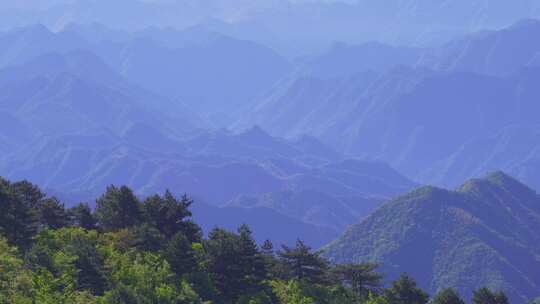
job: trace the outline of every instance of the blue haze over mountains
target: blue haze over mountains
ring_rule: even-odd
[[[247,1],[206,0],[102,1],[94,0],[0,2],[0,143],[0,175],[13,180],[29,179],[70,204],[94,200],[109,184],[127,184],[142,196],[171,189],[176,194],[186,193],[195,199],[194,215],[206,232],[217,225],[232,229],[245,222],[252,227],[259,242],[269,238],[276,243],[293,244],[299,237],[318,249],[333,241],[328,256],[347,262],[371,255],[380,249],[369,240],[361,240],[369,252],[336,246],[367,232],[375,234],[386,230],[370,231],[368,224],[401,208],[416,211],[400,196],[424,184],[453,188],[493,170],[502,170],[538,192],[540,186],[540,41],[540,2],[531,0],[489,1],[358,0],[354,1],[281,0]],[[437,201],[439,190],[431,188],[416,201]],[[515,300],[529,297],[534,285],[513,292]],[[428,288],[440,287],[439,280],[418,274]],[[536,200],[534,191],[515,187]],[[441,197],[458,195],[446,191]],[[402,265],[384,255],[393,265]]]

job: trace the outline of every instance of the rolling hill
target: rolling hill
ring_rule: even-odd
[[[454,191],[431,187],[424,187],[391,200],[367,218],[351,227],[340,237],[324,249],[324,254],[335,262],[341,263],[346,262],[376,261],[380,263],[383,272],[394,278],[404,271],[417,278],[420,285],[432,294],[444,287],[455,287],[468,298],[472,295],[471,286],[485,286],[506,291],[513,303],[525,303],[538,295],[540,283],[540,240],[537,232],[540,228],[540,198],[535,191],[502,172],[495,172],[484,178],[470,180]]]

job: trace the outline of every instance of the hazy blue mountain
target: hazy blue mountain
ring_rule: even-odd
[[[343,130],[341,117],[354,111],[359,95],[363,92],[379,77],[371,72],[365,72],[352,77],[325,79],[306,76],[289,79],[281,83],[266,95],[235,124],[235,128],[244,128],[255,124],[261,126],[275,135],[282,136],[296,137],[308,134],[326,140],[325,136],[333,130]],[[339,138],[347,138],[343,136]]]
[[[126,184],[134,189],[137,194],[145,195],[170,189],[180,193],[187,193],[201,204],[210,205],[208,217],[204,213],[206,227],[215,226],[237,226],[245,222],[263,222],[255,219],[264,217],[291,229],[298,229],[299,237],[308,240],[315,246],[320,246],[342,231],[346,225],[369,213],[384,199],[410,189],[416,185],[385,164],[354,160],[344,160],[340,154],[313,138],[305,137],[295,140],[286,140],[273,137],[257,127],[238,133],[226,131],[210,131],[188,138],[175,137],[157,124],[145,123],[138,121],[126,125],[120,132],[100,124],[93,125],[65,134],[44,129],[40,135],[30,139],[0,159],[0,173],[12,179],[30,179],[70,203],[92,200],[110,184]],[[257,197],[271,196],[277,193],[287,193],[291,194],[290,205],[242,206],[232,203],[246,197]],[[277,242],[291,243],[296,237],[284,230],[279,230],[270,235]],[[326,214],[305,216],[323,207]],[[221,212],[228,212],[232,215],[226,219],[220,216]],[[334,218],[328,220],[328,214],[336,214]],[[265,237],[267,230],[262,230],[261,238]],[[222,209],[215,209],[220,205],[227,205]],[[318,202],[312,201],[313,197],[319,197]],[[329,204],[330,200],[338,203]]]
[[[342,43],[335,43],[328,51],[316,56],[312,56],[303,60],[299,65],[300,73],[319,78],[334,78],[350,76],[368,71],[382,73],[401,65],[415,65],[424,50],[420,49],[403,47],[397,47],[375,42],[371,42],[355,45],[350,45]]]
[[[63,53],[79,49],[84,49],[87,45],[86,41],[75,35],[70,34],[60,35],[51,32],[48,28],[40,24],[17,28],[0,33],[0,67],[4,67],[8,65],[21,64],[47,53]]]
[[[540,63],[540,42],[529,37],[540,35],[540,21],[532,19],[528,19],[520,21],[508,28],[495,31],[486,31],[471,35],[456,40],[436,49],[427,52],[417,64],[429,66],[439,70],[450,71],[474,72],[479,74],[496,75],[502,76],[514,73],[527,66],[538,66]]]
[[[50,4],[34,1],[16,5],[5,5],[0,8],[0,28],[25,25],[39,22],[57,30],[72,22],[87,24],[100,23],[110,27],[133,31],[151,26],[183,28],[201,24],[213,30],[242,39],[247,39],[268,45],[287,54],[305,54],[326,48],[336,41],[359,43],[376,40],[395,44],[424,45],[442,42],[462,34],[483,29],[500,29],[524,18],[540,17],[540,8],[536,0],[518,0],[510,2],[474,1],[461,0],[453,2],[412,0],[402,1],[394,0],[382,1],[374,0],[298,1],[278,0],[242,1],[211,0],[201,1],[187,0],[161,1],[118,0],[113,3],[88,0],[73,1],[55,1]]]
[[[176,101],[187,103],[192,110],[197,110],[212,118],[215,125],[225,125],[227,118],[272,86],[275,82],[289,73],[291,67],[289,62],[269,48],[249,41],[236,39],[198,27],[195,27],[180,31],[169,28],[150,28],[133,33],[113,30],[98,24],[84,25],[68,25],[61,31],[53,32],[42,25],[34,25],[0,33],[0,67],[24,64],[49,53],[66,54],[74,51],[83,50],[97,54],[111,69],[115,75],[120,75],[133,84]],[[38,67],[37,70],[44,73],[46,67]],[[222,116],[212,115],[216,112]],[[86,67],[93,68],[90,63]]]
[[[199,223],[205,232],[207,232],[216,227],[234,230],[243,224],[248,224],[254,231],[254,237],[260,244],[269,238],[275,245],[282,244],[293,246],[299,238],[315,248],[319,248],[328,243],[338,235],[335,230],[319,225],[310,224],[281,213],[272,208],[260,207],[251,208],[231,207],[217,207],[199,203],[196,202],[193,206],[194,219]]]
[[[34,134],[55,135],[80,132],[89,129],[102,127],[107,128],[118,134],[122,133],[134,124],[140,123],[152,126],[173,136],[177,136],[194,132],[200,122],[197,118],[179,104],[134,86],[117,75],[93,54],[81,51],[74,51],[64,55],[56,54],[43,55],[24,64],[10,67],[0,70],[0,86],[3,92],[0,102],[0,110],[7,112],[27,126]]]
[[[501,172],[497,172],[482,179],[469,180],[456,191],[451,191],[430,187],[421,188],[392,200],[361,222],[352,226],[340,237],[324,249],[325,255],[335,262],[352,262],[377,261],[381,264],[382,270],[391,280],[404,271],[415,277],[420,285],[432,294],[443,287],[454,287],[469,299],[472,293],[473,286],[487,286],[505,291],[513,303],[525,303],[537,295],[540,282],[539,239],[537,232],[540,228],[540,197],[531,189]]]
[[[66,135],[41,137],[16,152],[3,166],[4,175],[14,179],[30,178],[44,187],[66,192],[98,193],[110,184],[127,183],[141,194],[163,191],[167,188],[175,189],[181,187],[183,191],[212,204],[224,204],[240,195],[260,195],[265,193],[286,190],[317,190],[332,195],[356,195],[360,196],[375,195],[389,197],[412,188],[414,184],[386,165],[362,161],[351,161],[341,162],[336,159],[322,158],[315,154],[295,148],[296,142],[290,142],[271,137],[258,129],[259,138],[252,135],[253,131],[237,134],[223,134],[197,138],[198,146],[191,140],[182,141],[166,136],[157,129],[143,125],[139,125],[118,136],[104,129]],[[283,147],[275,150],[275,141]],[[218,148],[223,146],[223,154]],[[208,187],[213,188],[211,192],[207,191]]]
[[[319,78],[331,78],[348,76],[367,71],[384,72],[401,65],[414,67],[418,66],[446,72],[471,72],[479,74],[498,76],[506,76],[516,72],[525,67],[538,66],[540,62],[540,43],[530,37],[540,33],[540,21],[533,19],[523,19],[503,29],[481,31],[461,37],[439,46],[424,48],[398,47],[375,42],[352,45],[337,43],[329,50],[319,55],[307,57],[299,62],[300,70],[305,74]]]
[[[293,4],[284,1],[280,4],[275,4],[266,9],[245,12],[246,17],[234,22],[236,29],[241,25],[246,28],[254,27],[261,28],[266,32],[274,33],[274,35],[261,35],[260,41],[287,53],[300,54],[327,47],[336,41],[351,43],[360,43],[374,40],[396,44],[421,45],[431,45],[443,42],[466,33],[486,29],[497,29],[502,28],[524,18],[539,17],[539,4],[533,0],[520,0],[512,2],[460,1],[426,1],[416,0],[400,1],[354,0],[352,1],[297,1]]]
[[[150,39],[145,37],[137,38],[117,50],[118,54],[98,53],[110,64],[126,78],[146,88],[173,98],[182,100],[190,105],[194,109],[206,112],[219,112],[230,113],[232,109],[237,109],[246,104],[264,91],[289,72],[289,63],[272,51],[260,45],[246,41],[237,40],[221,35],[198,31],[197,36],[202,42],[196,41],[187,45],[180,42],[176,45],[163,45],[153,33]],[[162,39],[169,44],[177,44],[170,41],[185,33],[172,32]],[[115,60],[120,56],[120,60]]]
[[[292,217],[304,222],[319,226],[326,227],[338,233],[344,230],[359,219],[366,216],[372,212],[378,207],[383,200],[379,197],[351,196],[342,198],[337,196],[333,196],[316,190],[302,190],[298,191],[288,190],[271,192],[256,196],[242,195],[231,201],[227,206],[241,207],[250,209],[255,208],[269,208],[286,216]]]
[[[283,83],[267,96],[235,125],[239,128],[253,124],[257,124],[277,136],[294,137],[303,134],[310,134],[333,146],[337,150],[347,154],[373,157],[388,162],[402,172],[423,182],[452,183],[450,173],[444,170],[446,164],[452,163],[455,168],[460,168],[459,179],[476,176],[485,169],[497,169],[499,165],[523,178],[517,171],[518,166],[509,167],[510,162],[519,160],[516,156],[484,167],[478,166],[480,159],[470,165],[458,163],[452,156],[460,152],[467,143],[467,157],[476,152],[471,151],[471,142],[485,140],[494,136],[511,125],[536,126],[540,122],[534,113],[538,113],[537,100],[540,96],[536,80],[540,76],[537,67],[522,68],[515,72],[503,77],[476,74],[471,72],[433,71],[428,69],[400,66],[380,75],[367,72],[348,77],[325,79],[310,77],[303,77]],[[524,147],[532,150],[522,153],[534,154],[534,147]],[[444,181],[446,172],[449,180]]]
[[[540,189],[538,178],[540,171],[540,150],[538,146],[540,133],[540,125],[512,125],[502,129],[493,135],[469,141],[448,157],[438,162],[431,168],[422,174],[420,180],[428,180],[438,184],[455,186],[462,180],[474,176],[480,176],[486,172],[501,169],[512,174],[535,189]]]

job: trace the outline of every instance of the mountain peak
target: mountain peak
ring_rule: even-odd
[[[485,178],[487,180],[494,183],[499,184],[514,183],[518,182],[517,180],[504,172],[500,170],[496,171],[494,171],[487,174]]]
[[[472,286],[494,286],[506,291],[513,302],[536,295],[539,281],[533,270],[540,265],[537,257],[540,251],[538,231],[540,227],[540,198],[525,186],[503,172],[497,171],[483,178],[470,180],[456,192],[427,186],[391,200],[370,216],[365,218],[324,249],[324,255],[336,263],[357,263],[375,261],[379,263],[383,271],[393,278],[404,272],[418,278],[419,285],[434,293],[440,288],[452,286],[468,299],[472,296]],[[515,283],[518,277],[528,284]],[[520,259],[513,258],[519,252]]]
[[[469,194],[484,195],[491,196],[494,191],[502,193],[512,193],[512,195],[522,198],[523,200],[527,200],[532,197],[536,196],[535,192],[527,186],[511,176],[502,171],[493,171],[495,172],[488,173],[484,178],[472,179],[466,182],[460,187],[458,188],[458,192]]]
[[[249,128],[238,134],[239,137],[241,137],[255,140],[262,139],[267,139],[272,137],[258,125],[255,125],[250,128]]]

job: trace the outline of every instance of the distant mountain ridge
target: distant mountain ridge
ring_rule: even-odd
[[[456,287],[463,295],[470,297],[472,293],[471,286],[478,284],[506,291],[514,303],[525,303],[538,295],[540,283],[539,237],[537,233],[540,228],[540,196],[522,183],[501,172],[495,172],[484,178],[470,180],[454,191],[450,191],[432,187],[424,187],[393,199],[361,222],[350,227],[348,231],[324,249],[325,255],[338,263],[348,262],[379,261],[383,271],[394,278],[405,271],[419,279],[419,285],[434,293],[444,287]]]
[[[95,54],[116,74],[136,85],[180,103],[188,104],[190,109],[202,113],[224,113],[225,117],[233,113],[256,97],[291,70],[290,62],[268,47],[250,41],[233,38],[229,36],[201,28],[189,28],[182,31],[169,28],[151,28],[134,32],[115,31],[99,25],[78,25],[68,26],[63,30],[55,32],[40,24],[14,29],[0,33],[0,67],[24,64],[37,58],[51,53],[62,54],[83,50]],[[220,122],[215,125],[222,126]]]
[[[256,123],[275,136],[292,137],[308,134],[325,142],[344,154],[372,158],[387,162],[405,174],[420,182],[454,187],[459,181],[481,175],[488,171],[501,169],[514,174],[538,190],[538,150],[534,144],[525,144],[527,135],[534,143],[534,135],[540,123],[536,101],[540,95],[536,81],[540,71],[535,61],[540,51],[540,46],[526,34],[540,31],[540,21],[527,20],[503,30],[480,33],[461,39],[437,49],[416,49],[410,59],[399,62],[389,60],[387,66],[378,66],[386,58],[383,51],[369,54],[377,59],[363,65],[363,46],[358,46],[357,57],[353,51],[347,59],[350,69],[336,69],[344,74],[321,78],[314,68],[312,76],[308,73],[310,65],[322,67],[343,64],[342,59],[332,52],[306,61],[306,72],[281,83],[269,92],[233,126],[239,130]],[[512,147],[507,142],[524,143]],[[399,49],[389,48],[399,53]]]
[[[425,45],[446,41],[452,37],[483,29],[498,29],[524,18],[540,17],[540,8],[536,0],[516,0],[512,2],[474,1],[463,0],[453,1],[392,0],[382,2],[377,0],[297,1],[275,0],[241,1],[212,0],[200,1],[165,1],[117,0],[114,5],[91,1],[55,1],[50,4],[33,1],[18,5],[5,5],[0,8],[0,27],[22,26],[37,20],[57,29],[72,22],[87,24],[100,23],[111,27],[134,31],[151,26],[185,28],[201,24],[213,29],[241,39],[253,40],[284,52],[295,55],[308,53],[324,48],[336,41],[359,43],[375,40],[387,42]],[[115,10],[122,11],[122,16],[110,13]]]

